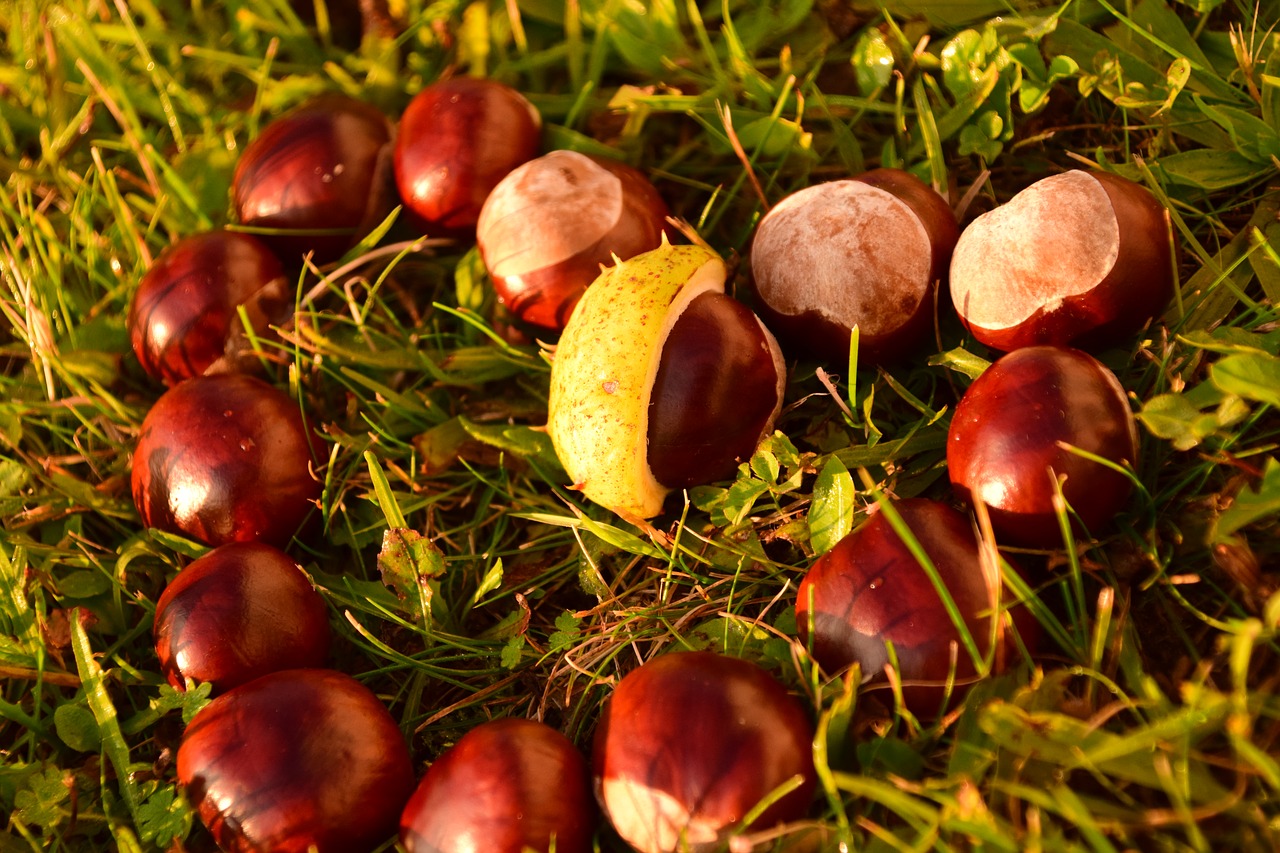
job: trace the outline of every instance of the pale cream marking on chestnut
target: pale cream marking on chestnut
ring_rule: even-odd
[[[1110,273],[1119,255],[1119,227],[1111,201],[1099,181],[1087,172],[1074,170],[1040,180],[1013,197],[1007,203],[975,219],[962,233],[953,254],[950,271],[951,293],[957,312],[973,326],[993,330],[1012,328],[1039,312],[1059,309],[1065,297],[1087,293]]]
[[[865,334],[874,335],[889,332],[905,319],[900,310],[907,296],[912,314],[930,286],[931,242],[922,222],[905,202],[884,190],[856,180],[845,180],[809,187],[792,194],[775,206],[760,224],[752,249],[752,269],[761,298],[779,313],[793,315],[815,310],[842,326],[858,325]]]
[[[623,215],[623,188],[618,177],[586,156],[572,151],[554,151],[512,170],[495,188],[482,208],[477,225],[478,240],[482,253],[486,246],[517,248],[514,253],[496,257],[484,254],[490,274],[508,280],[555,265],[571,258],[604,239]],[[562,227],[535,229],[532,217],[548,216],[550,210],[563,219]]]
[[[605,778],[602,784],[602,798],[611,822],[621,837],[644,853],[659,853],[687,849],[695,851],[711,848],[717,842],[721,827],[693,818],[686,807],[665,791],[658,790],[639,780],[627,778]]]

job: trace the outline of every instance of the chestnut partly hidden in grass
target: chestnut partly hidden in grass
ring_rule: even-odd
[[[521,94],[505,84],[486,78],[459,77],[430,84],[415,96],[401,117],[394,153],[395,179],[405,205],[429,227],[452,233],[469,233],[475,228],[482,207],[491,190],[512,170],[536,156],[540,146],[541,118],[535,107]]]
[[[933,719],[950,700],[963,696],[979,671],[934,582],[896,530],[885,511],[881,509],[815,561],[799,586],[796,617],[799,637],[826,672],[837,673],[857,662],[864,680],[884,683],[886,666],[893,662],[901,682],[904,705],[918,717]],[[1017,645],[999,609],[1004,596],[998,566],[984,562],[974,527],[965,515],[944,503],[922,498],[895,501],[892,506],[930,560],[983,660],[990,658],[993,672],[1001,672],[1017,653]],[[1032,645],[1038,632],[1026,608],[1011,611],[1022,642]]]
[[[618,834],[641,853],[721,850],[751,811],[786,784],[795,785],[761,812],[750,828],[763,830],[804,816],[816,783],[811,747],[814,731],[806,711],[772,675],[752,662],[707,651],[669,653],[647,663],[623,677],[604,709],[593,742],[593,770],[597,797]]]
[[[376,695],[353,678],[333,670],[297,669],[268,674],[220,695],[198,712],[184,733],[177,755],[177,779],[217,843],[226,853],[364,853],[391,839],[400,813],[414,787],[413,769],[408,746],[394,719]]]
[[[656,189],[640,171],[620,162],[559,149],[528,162],[512,171],[495,187],[482,208],[476,230],[477,244],[499,299],[520,321],[560,332],[585,289],[613,258],[624,260],[660,246],[669,209]]]
[[[245,226],[301,233],[257,234],[289,265],[300,263],[302,256],[312,251],[317,264],[336,260],[375,227],[391,210],[393,199],[390,168],[391,125],[387,117],[370,104],[346,96],[330,94],[313,99],[270,122],[242,153],[232,180],[233,204],[238,221]]]
[[[904,170],[881,168],[853,178],[811,186],[794,193],[772,208],[759,224],[750,249],[751,278],[761,315],[787,346],[842,365],[848,360],[852,326],[859,329],[859,357],[877,363],[907,354],[929,338],[933,325],[935,292],[946,271],[959,231],[955,217],[945,200],[929,186]]]
[[[666,244],[606,269],[587,290],[565,328],[552,360],[547,429],[560,460],[576,488],[589,499],[626,517],[641,519],[659,514],[670,491],[730,477],[739,461],[749,458],[776,418],[782,402],[785,368],[774,338],[750,310],[723,292],[727,270],[719,256],[701,245],[673,246]]]
[[[1122,342],[1160,313],[1172,298],[1174,285],[1173,246],[1164,208],[1148,190],[1136,183],[1108,173],[1073,170],[1043,179],[1022,190],[1005,204],[975,219],[964,229],[953,255],[950,272],[951,297],[960,319],[978,341],[1004,352],[1035,344],[1105,346]]]
[[[303,421],[297,401],[260,379],[242,374],[217,374],[192,378],[175,386],[162,395],[144,418],[133,456],[131,482],[134,500],[145,526],[187,535],[213,547],[235,541],[261,541],[282,546],[298,531],[320,495],[320,483],[311,471],[320,442]]]
[[[133,350],[145,372],[168,385],[208,372],[250,369],[255,364],[240,313],[241,308],[254,334],[266,333],[270,325],[286,320],[293,307],[290,288],[280,261],[264,243],[251,235],[217,229],[186,237],[164,250],[141,278],[127,320]]]
[[[184,689],[185,679],[211,683],[215,695],[272,671],[325,666],[332,636],[325,603],[298,565],[285,553],[265,543],[245,542],[222,545],[187,565],[166,587],[156,605],[153,633],[161,670],[174,688]]]
[[[467,733],[432,764],[402,811],[399,840],[407,853],[524,853],[528,852],[587,853],[591,850],[596,812],[586,760],[574,744],[552,727],[533,720],[509,718],[483,723]]]
[[[1054,504],[1059,481],[1062,494],[1077,518],[1076,533],[1101,531],[1127,504],[1133,484],[1124,473],[1069,449],[1074,448],[1120,466],[1138,463],[1138,434],[1126,393],[1115,375],[1095,358],[1077,349],[1053,346],[1019,348],[996,361],[966,390],[954,413],[948,435],[947,460],[952,489],[964,500],[986,503],[997,538],[1008,543],[1040,548],[1063,548],[1063,537]]]

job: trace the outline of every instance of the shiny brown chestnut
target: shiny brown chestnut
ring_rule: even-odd
[[[222,545],[189,564],[166,587],[156,605],[153,633],[161,670],[174,688],[184,689],[185,679],[210,683],[216,695],[272,671],[324,666],[332,637],[325,603],[297,564],[285,552],[264,543],[244,542]]]
[[[997,538],[1008,543],[1043,548],[1063,548],[1062,532],[1054,509],[1055,481],[1061,481],[1062,495],[1078,517],[1077,533],[1101,531],[1126,506],[1133,483],[1124,474],[1063,447],[1069,445],[1122,466],[1138,464],[1138,433],[1125,391],[1113,373],[1093,357],[1072,347],[1038,346],[1015,350],[995,362],[968,388],[957,407],[948,433],[947,458],[951,483],[957,495],[967,501],[981,500],[987,505]]]
[[[407,853],[522,853],[526,852],[587,853],[591,850],[596,812],[586,760],[570,740],[551,727],[533,720],[509,718],[481,724],[467,733],[432,764],[401,813],[400,841]]]
[[[758,226],[750,251],[751,278],[761,315],[786,346],[841,365],[847,362],[852,326],[859,327],[859,357],[877,363],[904,355],[926,342],[933,327],[934,295],[946,272],[959,232],[955,216],[944,199],[930,187],[904,170],[881,168],[850,179],[820,184],[793,193],[771,209]]]
[[[387,841],[395,832],[398,815],[413,790],[413,771],[408,746],[394,719],[374,693],[351,677],[332,670],[298,669],[267,674],[215,698],[190,721],[177,753],[177,779],[217,843],[226,853],[305,853],[364,853]]]
[[[720,850],[750,811],[779,786],[798,778],[800,784],[765,809],[752,826],[759,830],[800,818],[807,810],[816,781],[811,752],[813,728],[805,711],[775,678],[754,663],[708,651],[670,653],[650,661],[621,679],[606,705],[594,739],[593,765],[596,793],[609,820],[622,838],[642,853]]]
[[[262,541],[281,546],[300,528],[320,495],[320,483],[311,471],[320,442],[302,420],[297,401],[260,379],[241,374],[219,374],[192,378],[175,386],[160,397],[144,419],[133,457],[131,482],[134,501],[145,525],[190,536],[214,547],[235,541]]]
[[[1096,347],[1121,343],[1163,310],[1172,297],[1174,284],[1173,246],[1164,208],[1143,186],[1111,174],[1073,170],[1035,182],[1001,206],[977,218],[964,229],[950,263],[951,298],[962,322],[981,343],[1004,352],[1039,343]]]
[[[389,159],[392,125],[374,106],[339,94],[320,96],[275,119],[246,147],[237,164],[232,183],[234,209],[239,222],[247,226],[309,233],[259,235],[287,264],[295,264],[310,251],[318,264],[336,260],[389,214],[392,204]]]
[[[906,707],[917,716],[933,719],[950,699],[962,697],[979,672],[937,589],[883,511],[878,511],[814,562],[799,587],[796,616],[799,636],[825,670],[835,674],[858,662],[864,679],[883,682],[891,645]],[[973,525],[964,514],[938,501],[917,498],[897,501],[892,505],[933,564],[983,659],[993,654],[993,671],[1001,672],[1017,648],[1003,623],[994,631],[993,620],[1002,597],[998,567],[984,565]],[[1017,625],[1024,642],[1032,642],[1036,631],[1024,608]]]
[[[482,207],[490,192],[511,170],[535,157],[540,145],[541,117],[531,103],[515,89],[486,78],[459,77],[430,84],[415,96],[402,115],[394,152],[395,178],[403,201],[428,227],[458,233],[474,230]]]
[[[261,334],[288,317],[293,304],[282,264],[264,243],[251,235],[218,229],[186,237],[164,250],[141,278],[129,312],[128,325],[133,350],[145,372],[168,385],[208,372],[251,369],[254,363],[239,311],[242,307],[255,334]]]
[[[476,231],[477,244],[500,301],[521,321],[559,332],[588,285],[599,275],[600,267],[659,247],[669,211],[658,191],[640,171],[620,162],[559,149],[517,167],[494,188],[481,210]]]

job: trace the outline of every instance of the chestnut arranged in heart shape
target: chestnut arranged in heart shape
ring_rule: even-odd
[[[299,567],[285,552],[264,543],[245,542],[222,545],[189,564],[168,584],[157,603],[153,631],[161,670],[170,684],[183,690],[186,678],[211,683],[216,694],[273,671],[324,666],[332,637],[326,604]]]
[[[883,682],[892,647],[907,709],[919,717],[934,718],[950,697],[961,697],[979,672],[936,586],[882,510],[877,512],[814,562],[799,587],[796,616],[799,636],[825,670],[835,674],[857,662],[865,679]],[[973,525],[962,513],[938,501],[916,498],[894,502],[893,507],[929,558],[983,660],[993,653],[991,639],[996,638],[992,668],[999,673],[1014,649],[1002,623],[997,629],[992,623],[1002,596],[997,566],[984,566]],[[1031,642],[1036,631],[1024,608],[1017,611],[1025,619],[1017,624],[1024,641]]]
[[[596,812],[586,760],[572,742],[553,728],[533,720],[509,718],[480,724],[434,761],[404,808],[401,818],[400,840],[407,853],[469,853],[480,850],[490,853],[521,853],[531,850],[545,853],[554,846],[555,853],[587,853],[591,850]]]
[[[934,296],[939,281],[944,279],[959,230],[952,210],[936,191],[906,171],[878,168],[854,178],[815,185],[793,193],[770,210],[757,229],[750,251],[751,276],[762,318],[786,345],[842,366],[847,362],[852,326],[859,326],[859,356],[877,362],[906,354],[926,340],[933,326]]]
[[[957,407],[948,433],[947,460],[951,483],[957,495],[970,502],[981,500],[987,505],[997,538],[1008,543],[1043,548],[1063,548],[1062,534],[1054,506],[1055,480],[1061,480],[1062,495],[1078,517],[1077,533],[1098,533],[1126,506],[1133,487],[1127,475],[1067,449],[1065,444],[1119,465],[1138,464],[1138,433],[1125,391],[1113,373],[1093,357],[1072,347],[1040,346],[1015,350],[995,362],[968,388]]]
[[[219,374],[192,378],[175,386],[159,398],[145,417],[133,456],[131,482],[134,500],[145,526],[187,535],[214,547],[234,541],[262,541],[281,546],[298,530],[320,496],[320,482],[311,474],[320,442],[303,422],[297,401],[260,379],[240,374]]]
[[[631,672],[618,683],[604,710],[594,738],[593,767],[597,795],[608,819],[624,840],[642,853],[720,850],[752,809],[779,786],[799,778],[799,784],[762,811],[752,827],[762,830],[804,815],[816,783],[811,752],[813,728],[805,711],[774,677],[752,662],[707,651],[666,653]]]
[[[960,319],[979,341],[1002,352],[1037,344],[1101,346],[1122,342],[1163,310],[1172,297],[1174,284],[1173,248],[1164,208],[1148,190],[1133,182],[1108,173],[1073,170],[1035,182],[1001,206],[977,218],[966,227],[955,247],[950,270],[951,297]]]
[[[267,674],[215,698],[191,720],[177,753],[177,779],[221,849],[233,853],[276,851],[283,853],[366,853],[393,836],[400,811],[413,790],[413,772],[408,746],[390,713],[370,690],[351,677],[332,670],[299,669]]]
[[[208,372],[246,369],[254,363],[239,312],[242,307],[254,334],[261,334],[288,317],[294,306],[283,266],[265,243],[250,235],[220,229],[185,237],[160,254],[140,281],[131,306],[128,323],[132,347],[145,372],[169,385]]]
[[[390,121],[372,105],[344,96],[333,94],[318,97],[275,119],[243,150],[232,181],[233,205],[239,222],[246,226],[312,233],[259,235],[287,264],[294,265],[309,251],[319,264],[335,260],[367,234],[391,210]]]

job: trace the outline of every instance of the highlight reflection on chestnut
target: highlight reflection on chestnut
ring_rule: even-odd
[[[214,547],[234,541],[262,541],[281,546],[298,530],[320,495],[320,484],[310,471],[320,442],[304,424],[296,401],[262,380],[241,374],[221,374],[192,378],[172,388],[159,398],[143,421],[132,464],[132,494],[144,525],[190,536]]]

